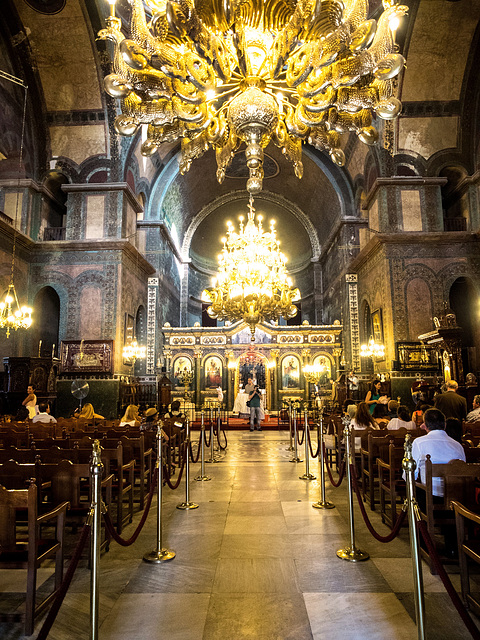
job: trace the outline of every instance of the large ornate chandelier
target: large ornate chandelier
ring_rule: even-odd
[[[207,309],[209,316],[223,320],[244,320],[250,327],[252,336],[251,341],[255,341],[255,327],[259,322],[277,320],[281,316],[288,318],[296,316],[297,309],[293,302],[301,297],[299,290],[293,287],[291,279],[286,275],[286,256],[280,251],[273,220],[270,224],[270,231],[264,231],[262,225],[262,217],[258,215],[258,227],[255,221],[255,210],[253,206],[253,197],[250,196],[248,219],[245,225],[241,216],[239,233],[234,230],[232,223],[228,223],[227,237],[223,239],[224,246],[219,258],[219,272],[213,283],[213,287],[204,290],[202,298],[211,304]]]
[[[344,165],[345,157],[340,147],[341,135],[354,131],[362,142],[372,146],[379,138],[375,118],[394,119],[401,111],[401,103],[394,95],[393,79],[403,68],[405,60],[396,50],[395,35],[399,19],[409,9],[395,0],[382,0],[384,10],[378,20],[368,18],[369,0],[144,0],[152,17],[147,21],[143,0],[131,0],[130,39],[121,32],[122,21],[115,16],[115,0],[109,0],[112,8],[107,27],[99,32],[99,38],[114,41],[113,72],[104,79],[107,94],[120,99],[122,114],[116,118],[115,129],[122,135],[133,135],[141,124],[148,125],[146,140],[142,143],[142,154],[152,155],[161,143],[182,139],[180,171],[187,172],[192,162],[212,147],[216,152],[218,182],[222,182],[236,150],[243,144],[249,173],[247,189],[252,195],[262,190],[264,148],[272,141],[292,163],[297,177],[302,178],[302,141],[329,153],[335,164]]]

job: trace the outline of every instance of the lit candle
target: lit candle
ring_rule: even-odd
[[[41,351],[42,340],[39,340],[38,349],[38,357],[40,357]]]
[[[52,347],[52,358],[56,357],[55,356],[55,345],[56,347],[55,342]]]

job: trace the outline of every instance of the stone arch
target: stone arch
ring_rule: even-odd
[[[245,199],[245,191],[233,191],[216,199],[203,208],[192,220],[184,236],[182,247],[182,254],[184,261],[188,260],[193,237],[201,222],[216,210],[220,206],[226,203],[241,199]],[[306,230],[311,240],[312,254],[312,261],[319,259],[321,251],[320,244],[316,230],[310,219],[294,204],[290,202],[281,196],[266,191],[262,191],[261,198],[270,202],[277,203],[291,213],[303,226]]]

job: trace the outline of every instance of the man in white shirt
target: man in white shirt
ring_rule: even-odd
[[[48,403],[42,402],[38,404],[39,413],[32,418],[32,423],[46,423],[53,424],[57,423],[56,419],[50,415],[50,407]]]
[[[466,418],[466,422],[471,422],[480,421],[480,395],[475,395],[473,401],[473,411],[469,412]]]
[[[427,435],[418,437],[413,441],[412,448],[412,455],[415,460],[417,465],[416,472],[416,476],[423,484],[425,481],[425,466],[426,454],[430,455],[432,463],[443,464],[458,459],[466,462],[465,452],[462,445],[447,435],[445,431],[445,425],[446,421],[443,413],[437,409],[427,409],[424,415],[424,419],[427,432]],[[443,497],[443,478],[432,478],[432,492],[434,496]]]

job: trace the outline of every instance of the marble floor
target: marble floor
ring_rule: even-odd
[[[315,510],[311,504],[320,498],[318,480],[300,480],[306,464],[290,462],[287,432],[253,432],[230,432],[228,448],[218,463],[205,465],[213,480],[199,483],[192,479],[199,473],[200,464],[191,467],[190,499],[199,504],[198,510],[176,510],[176,505],[185,499],[185,482],[175,491],[164,489],[164,546],[176,551],[175,560],[155,566],[142,561],[143,554],[156,548],[156,503],[137,542],[126,549],[112,542],[110,551],[102,556],[100,580],[100,640],[164,639],[169,640],[354,640],[412,640],[418,637],[414,619],[413,583],[407,529],[390,544],[377,543],[364,526],[359,510],[355,510],[357,547],[371,554],[369,561],[354,564],[337,559],[336,551],[349,544],[346,483],[336,490],[327,483],[327,498],[337,506],[333,510]],[[49,636],[51,640],[89,639],[89,572],[83,559]],[[428,640],[460,640],[470,637],[437,577],[424,565],[427,635]],[[0,602],[13,604],[21,589],[22,573],[13,578],[11,572],[0,572]],[[7,640],[23,638],[21,621],[0,623],[0,639]],[[384,534],[388,533],[377,514],[371,515],[375,527]],[[128,538],[139,519],[140,513],[123,533]],[[451,569],[454,585],[459,589],[459,573]],[[310,470],[318,476],[318,463],[314,460]],[[51,579],[42,573],[41,581]],[[36,633],[42,624],[38,619]]]

